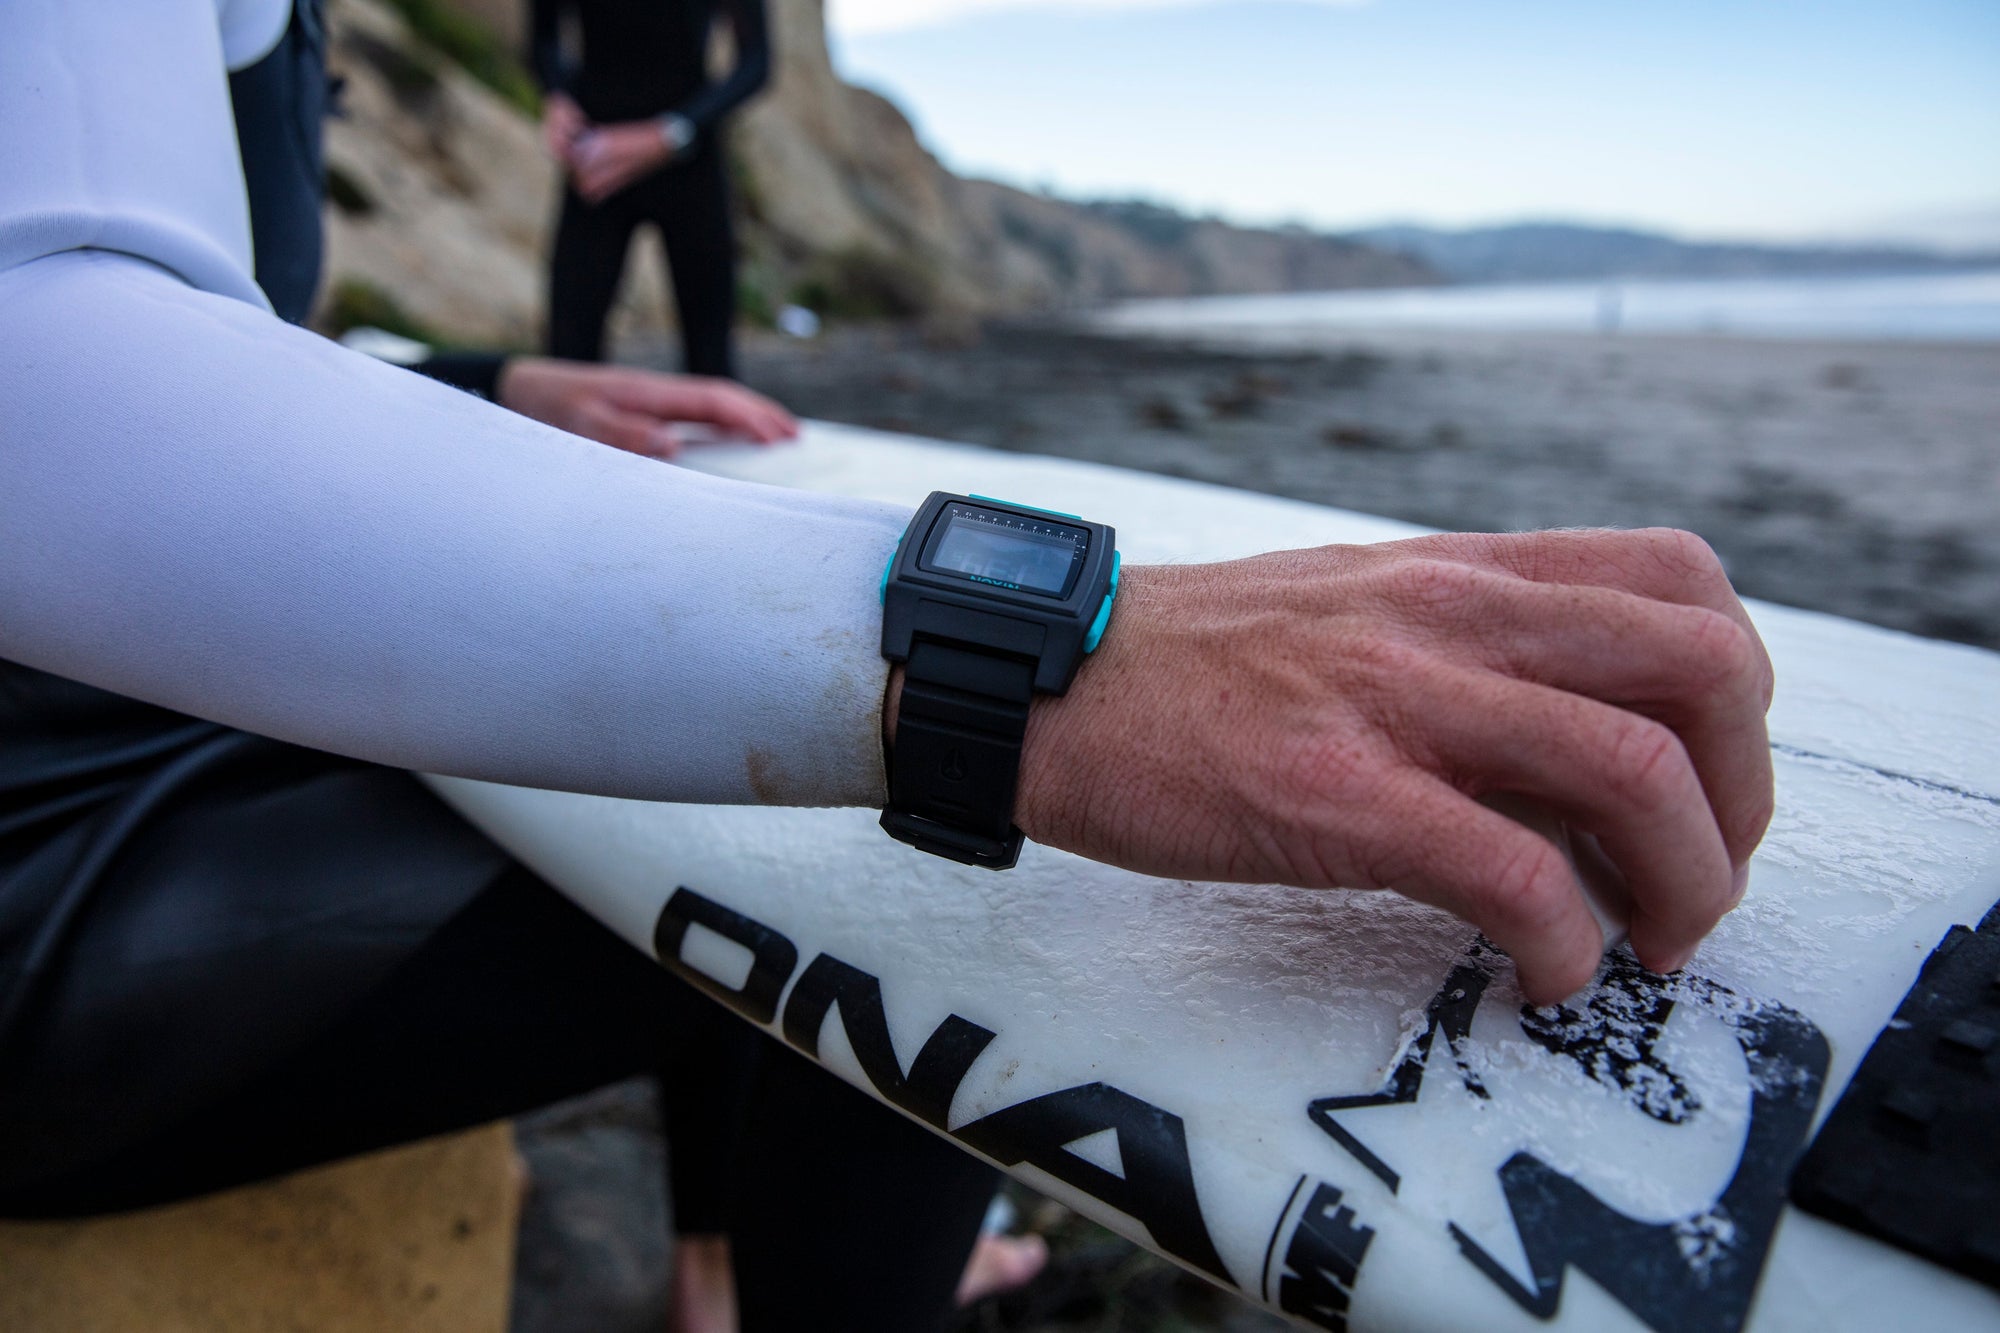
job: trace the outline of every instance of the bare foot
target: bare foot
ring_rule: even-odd
[[[728,1237],[724,1235],[679,1235],[674,1242],[668,1333],[738,1333],[738,1313]]]
[[[956,1292],[957,1304],[962,1307],[988,1296],[1013,1290],[1024,1285],[1041,1272],[1049,1258],[1046,1242],[1037,1233],[1016,1237],[981,1234],[969,1259]]]

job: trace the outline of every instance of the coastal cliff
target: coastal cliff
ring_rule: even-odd
[[[953,319],[1041,312],[1124,298],[1421,284],[1437,278],[1422,261],[1304,229],[1252,229],[1143,204],[1076,203],[952,174],[928,151],[894,103],[840,79],[827,51],[822,0],[771,0],[777,62],[771,85],[731,126],[731,155],[741,227],[743,310],[753,321],[795,302],[834,316]],[[532,344],[538,327],[543,254],[554,211],[556,172],[543,154],[513,63],[524,0],[461,0],[447,11],[437,0],[339,0],[331,7],[333,65],[346,81],[343,116],[329,122],[329,266],[321,323],[388,322],[462,341]],[[656,247],[639,245],[613,328],[620,334],[658,329],[668,320]]]
[[[769,93],[741,117],[735,130],[751,253],[803,268],[848,265],[898,286],[878,296],[906,306],[963,313],[1013,313],[1135,297],[1416,284],[1436,280],[1427,265],[1352,241],[1299,230],[1253,230],[1144,205],[1085,205],[952,174],[924,148],[907,118],[887,98],[841,81],[827,54],[822,0],[771,0],[779,69]]]

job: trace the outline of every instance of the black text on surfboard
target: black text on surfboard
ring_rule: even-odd
[[[1266,1257],[1263,1294],[1270,1300],[1272,1254],[1302,1195],[1306,1198],[1302,1209],[1298,1209],[1277,1280],[1278,1307],[1334,1333],[1345,1333],[1349,1306],[1360,1268],[1375,1233],[1373,1228],[1361,1224],[1339,1188],[1318,1180],[1307,1194],[1308,1177],[1301,1176],[1280,1216]]]
[[[830,1010],[838,1008],[844,1032],[862,1070],[880,1096],[1007,1167],[1027,1162],[1143,1224],[1161,1249],[1226,1282],[1234,1282],[1215,1250],[1195,1191],[1183,1123],[1178,1116],[1108,1084],[1093,1082],[1026,1099],[952,1130],[945,1122],[958,1085],[995,1033],[953,1013],[941,1021],[905,1071],[889,1035],[879,978],[822,952],[807,965],[784,1004],[782,1032],[793,1045],[816,1058],[821,1028]],[[655,954],[664,965],[757,1023],[769,1025],[799,960],[796,945],[772,928],[682,886],[664,904],[654,930]],[[682,955],[690,927],[699,926],[749,950],[751,964],[743,982],[733,986],[688,963]],[[1065,1145],[1110,1129],[1117,1136],[1122,1175],[1065,1150]]]

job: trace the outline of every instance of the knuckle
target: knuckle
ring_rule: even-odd
[[[1425,669],[1431,663],[1431,654],[1405,636],[1393,633],[1384,633],[1357,638],[1343,648],[1343,673],[1357,678],[1349,684],[1370,684],[1393,689]]]
[[[1298,809],[1353,808],[1372,788],[1371,775],[1379,769],[1367,747],[1357,742],[1317,737],[1296,746],[1280,770],[1280,783]]]
[[[1687,623],[1686,640],[1693,651],[1691,663],[1703,678],[1703,683],[1726,688],[1736,686],[1747,692],[1761,687],[1764,673],[1764,655],[1754,635],[1742,623],[1721,612],[1696,606],[1683,612]]]
[[[1651,558],[1668,576],[1681,582],[1708,585],[1726,581],[1721,561],[1707,541],[1692,532],[1673,528],[1646,529],[1636,535],[1643,541]]]
[[[1734,855],[1745,855],[1761,841],[1775,814],[1775,795],[1768,784],[1753,796],[1734,803],[1733,808],[1721,816],[1726,843]]]
[[[1603,561],[1607,539],[1616,540],[1616,534],[1601,530],[1564,529],[1506,535],[1504,539],[1513,549],[1514,561],[1527,577],[1538,582],[1563,583],[1588,581],[1590,573]]]
[[[1768,654],[1758,633],[1736,617],[1703,606],[1674,609],[1682,624],[1682,638],[1689,650],[1681,663],[1691,690],[1755,701],[1760,711],[1768,711],[1774,694],[1775,674]]]
[[[1418,558],[1399,562],[1388,573],[1388,592],[1403,609],[1433,612],[1447,612],[1461,608],[1475,595],[1478,581],[1477,572],[1470,567],[1454,561],[1432,558]]]
[[[1612,725],[1601,766],[1601,777],[1610,795],[1624,806],[1642,812],[1653,812],[1667,806],[1683,792],[1689,766],[1685,749],[1676,733],[1662,724],[1630,715]]]
[[[1489,883],[1486,907],[1500,927],[1524,937],[1542,937],[1552,932],[1567,911],[1568,871],[1559,851],[1536,835],[1525,833],[1514,839],[1496,863]]]

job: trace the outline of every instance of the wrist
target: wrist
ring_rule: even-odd
[[[518,356],[508,356],[503,359],[494,382],[493,402],[501,406],[520,412],[515,403],[519,388],[516,371],[525,358]]]
[[[1119,692],[1131,688],[1133,663],[1144,660],[1148,626],[1160,576],[1168,570],[1130,565],[1121,571],[1116,632],[1105,635],[1097,650],[1085,659],[1065,695],[1037,695],[1031,704],[1023,743],[1014,821],[1027,837],[1043,845],[1071,848],[1080,846],[1092,794],[1099,786],[1099,757],[1116,738],[1105,734],[1119,713],[1110,706]]]
[[[901,663],[891,663],[884,699],[882,718],[882,736],[885,756],[893,745],[905,673]]]

